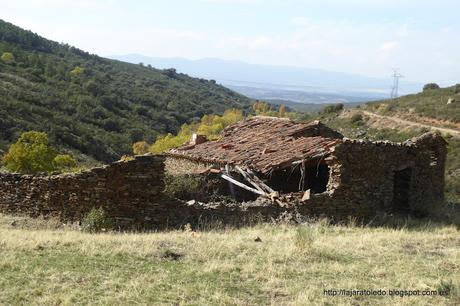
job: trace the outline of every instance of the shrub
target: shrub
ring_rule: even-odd
[[[77,163],[76,161],[71,155],[67,154],[60,154],[56,156],[53,161],[54,165],[55,168],[60,170],[63,169],[67,169],[71,168],[76,167]]]
[[[0,58],[1,60],[7,64],[9,64],[14,63],[15,59],[14,55],[12,53],[8,52],[4,52]]]
[[[165,188],[164,192],[169,195],[178,198],[184,199],[193,194],[197,193],[200,188],[202,184],[199,178],[189,175],[176,176],[170,175],[166,175],[165,180]]]
[[[253,110],[254,111],[256,115],[267,115],[267,113],[271,111],[271,108],[269,104],[265,102],[260,101],[256,101],[252,106]]]
[[[351,123],[355,124],[356,125],[364,124],[363,123],[363,116],[360,114],[354,114],[350,119]]]
[[[441,87],[438,84],[434,83],[429,83],[425,85],[424,84],[423,91],[431,90],[438,89]]]
[[[328,105],[323,109],[323,113],[336,113],[342,110],[343,110],[344,106],[342,103],[337,103],[339,104]]]
[[[133,154],[137,155],[141,155],[145,154],[149,152],[150,146],[146,141],[141,141],[134,143],[132,147],[133,153]]]
[[[73,76],[78,76],[82,75],[85,71],[85,69],[81,67],[78,66],[74,68],[74,69],[70,71],[70,75]]]
[[[77,163],[71,155],[66,154],[58,155],[56,150],[50,146],[47,134],[43,132],[30,131],[22,134],[21,135],[15,144],[11,145],[8,151],[2,159],[6,169],[10,171],[28,174],[33,174],[41,172],[48,172],[76,167]]]
[[[183,124],[179,133],[175,136],[171,134],[168,134],[164,136],[158,137],[154,144],[150,148],[151,153],[159,153],[167,151],[173,148],[178,147],[189,141],[193,133],[191,128],[188,124]]]
[[[93,233],[97,233],[105,231],[109,231],[113,229],[113,220],[109,217],[103,209],[104,208],[100,207],[98,208],[93,208],[83,219],[81,223],[81,229],[86,232]]]
[[[57,152],[50,146],[47,134],[43,132],[32,131],[23,133],[15,144],[11,145],[7,153],[3,158],[4,166],[10,171],[31,174],[42,172],[47,172],[55,170],[55,167],[53,161],[57,154]]]
[[[279,117],[282,118],[286,116],[286,109],[285,105],[281,105],[279,109]]]

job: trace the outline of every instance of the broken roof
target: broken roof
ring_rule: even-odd
[[[179,157],[201,162],[217,164],[231,164],[243,166],[265,174],[273,170],[280,169],[291,166],[293,162],[301,160],[310,160],[324,156],[331,152],[331,148],[342,140],[342,135],[317,121],[306,123],[296,123],[288,119],[256,116],[239,122],[224,129],[219,140],[207,142],[195,145],[187,145],[169,152],[170,156]]]

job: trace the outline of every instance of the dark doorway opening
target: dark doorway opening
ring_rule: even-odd
[[[393,187],[393,209],[395,212],[406,213],[412,212],[409,204],[410,192],[410,188],[412,176],[412,168],[409,167],[404,169],[394,172]]]
[[[306,166],[302,176],[301,165],[292,169],[285,169],[274,171],[270,178],[269,185],[274,189],[283,193],[299,192],[300,191],[310,189],[315,193],[321,193],[326,191],[330,172],[329,166],[325,164],[322,164],[316,165]]]

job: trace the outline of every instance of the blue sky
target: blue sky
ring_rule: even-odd
[[[0,18],[31,30],[51,39],[72,44],[82,49],[101,55],[137,53],[149,56],[197,58],[212,57],[243,61],[251,63],[296,66],[355,73],[371,76],[388,78],[393,68],[398,67],[407,80],[426,82],[434,81],[446,85],[460,82],[460,0],[427,1],[423,0],[349,0],[345,1],[335,0],[172,0],[165,1],[69,0],[0,0]]]

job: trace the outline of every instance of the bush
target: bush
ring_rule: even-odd
[[[165,188],[164,192],[169,195],[176,198],[185,199],[189,196],[197,193],[202,185],[202,183],[200,179],[196,177],[189,175],[176,176],[170,175],[166,175],[165,180]]]
[[[60,154],[56,156],[53,161],[54,165],[55,168],[60,170],[63,169],[67,169],[71,168],[76,167],[77,163],[76,161],[71,155],[67,154]]]
[[[57,154],[57,152],[50,146],[47,134],[43,132],[32,131],[23,133],[15,144],[11,145],[7,153],[3,158],[4,165],[9,171],[18,172],[29,174],[32,174],[40,172],[49,172],[55,170],[55,167],[53,162]]]
[[[141,141],[134,143],[132,147],[133,153],[135,155],[141,155],[145,154],[149,152],[150,146],[146,141]]]
[[[364,123],[363,122],[363,116],[360,114],[354,114],[350,119],[351,123],[356,124]]]
[[[12,53],[8,52],[4,52],[0,58],[1,60],[7,64],[9,64],[14,63],[15,59],[14,55]]]
[[[188,124],[183,124],[178,134],[175,136],[171,134],[166,134],[168,135],[158,137],[154,144],[150,148],[151,153],[161,153],[169,150],[173,148],[180,147],[190,139],[193,133],[192,128]]]
[[[105,231],[109,231],[113,229],[113,221],[106,213],[101,206],[100,208],[93,208],[83,219],[81,223],[81,229],[86,232],[93,233],[97,233]]]
[[[325,107],[324,106],[323,113],[336,113],[342,110],[343,110],[344,106],[342,103],[337,103],[339,104],[329,105]]]
[[[11,145],[7,153],[2,159],[6,169],[13,172],[18,172],[28,174],[35,174],[41,172],[49,172],[71,168],[76,166],[78,164],[71,155],[66,154],[58,155],[56,150],[50,146],[47,134],[43,132],[30,131],[22,134],[21,135],[15,144]]]
[[[424,84],[423,91],[432,90],[438,89],[441,87],[438,84],[434,83],[429,83],[425,85]]]
[[[82,75],[85,71],[85,69],[81,67],[78,66],[76,67],[72,70],[70,71],[70,75],[74,76],[78,76]]]

